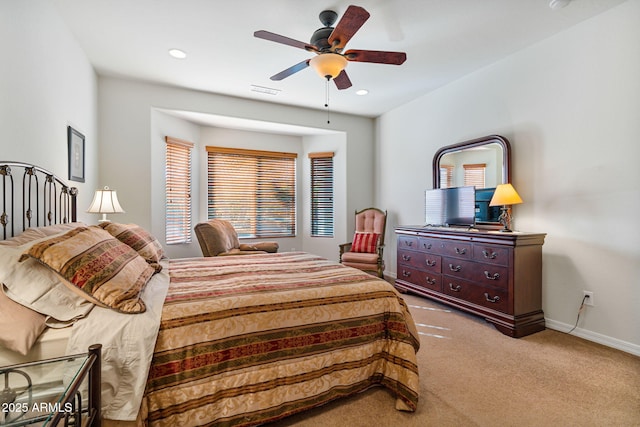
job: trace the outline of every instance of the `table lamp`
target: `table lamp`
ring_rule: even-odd
[[[89,213],[98,213],[102,214],[102,218],[98,221],[99,223],[110,222],[106,216],[109,213],[123,213],[125,212],[119,203],[116,191],[110,189],[106,186],[101,190],[96,190],[92,201],[87,211]]]
[[[502,206],[499,220],[505,227],[499,231],[506,232],[512,232],[511,225],[512,218],[510,205],[519,204],[523,202],[519,195],[511,184],[507,182],[507,184],[498,184],[489,205],[490,206]]]

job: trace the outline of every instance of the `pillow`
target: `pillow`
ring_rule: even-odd
[[[164,251],[162,246],[156,238],[143,228],[135,224],[120,224],[107,222],[99,225],[119,240],[137,251],[139,255],[143,257],[158,273],[162,268],[159,263],[164,256]]]
[[[138,253],[99,227],[82,227],[69,231],[63,235],[50,238],[35,244],[21,256],[20,261],[35,259],[61,276],[65,285],[91,302],[101,306],[125,313],[140,313],[145,311],[145,304],[139,296],[154,271]]]
[[[351,248],[351,252],[368,253],[376,253],[377,244],[380,236],[381,235],[377,233],[363,232],[355,232]]]
[[[10,299],[22,305],[49,317],[48,321],[54,319],[61,322],[69,322],[85,316],[94,307],[92,303],[74,293],[65,286],[59,276],[42,265],[34,259],[29,259],[23,262],[19,262],[21,255],[32,246],[40,241],[51,238],[47,237],[38,239],[20,246],[0,246],[0,283],[4,284],[5,292]]]
[[[47,237],[62,233],[81,226],[86,226],[86,224],[79,222],[74,222],[72,223],[68,223],[58,224],[33,228],[29,228],[20,234],[7,240],[0,241],[0,245],[16,247],[44,237]]]
[[[45,316],[15,302],[6,296],[0,284],[0,345],[24,355],[28,353],[34,343],[45,328]]]

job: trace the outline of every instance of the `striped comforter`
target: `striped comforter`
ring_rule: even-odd
[[[226,257],[179,259],[170,261],[170,283],[143,402],[141,416],[152,426],[236,425],[249,426],[271,421],[377,385],[384,385],[397,395],[396,409],[415,410],[418,397],[419,381],[415,354],[419,346],[415,326],[404,302],[389,283],[364,273],[307,253],[289,252],[285,253]]]

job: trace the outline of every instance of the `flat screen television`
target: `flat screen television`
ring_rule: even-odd
[[[425,191],[425,226],[467,226],[472,227],[475,223],[475,189],[472,185],[463,187],[444,188]]]
[[[476,205],[476,213],[475,218],[477,224],[485,222],[499,222],[499,218],[501,214],[501,206],[489,206],[489,204],[495,191],[495,187],[493,188],[476,189],[475,193]]]

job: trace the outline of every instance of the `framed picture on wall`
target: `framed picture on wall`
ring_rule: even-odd
[[[85,182],[85,160],[84,156],[85,146],[85,136],[70,126],[68,126],[68,158],[69,180],[81,182]]]

